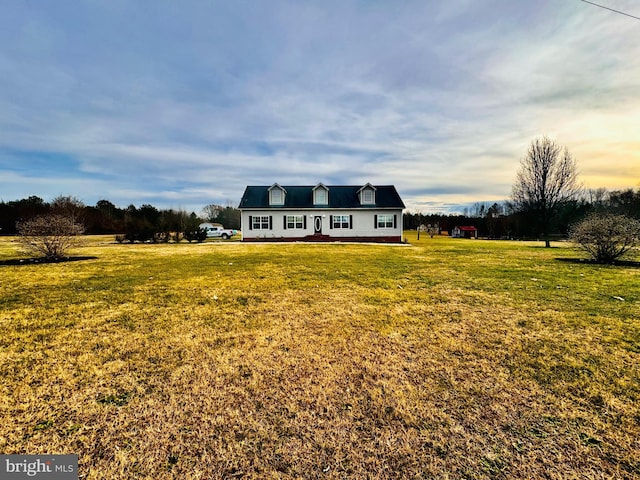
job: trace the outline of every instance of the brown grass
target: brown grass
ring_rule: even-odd
[[[4,453],[79,453],[81,479],[328,478],[548,478],[640,478],[639,270],[557,262],[556,257],[576,256],[569,247],[547,250],[528,244],[427,238],[407,247],[360,245],[116,245],[95,240],[78,253],[99,257],[85,262],[0,267],[0,379],[0,450]],[[0,258],[16,255],[7,241],[0,243]]]

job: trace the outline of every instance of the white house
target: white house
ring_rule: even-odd
[[[321,183],[314,186],[282,186],[276,183],[270,186],[247,186],[240,202],[243,241],[356,241],[379,242],[402,242],[402,213],[405,206],[393,185],[375,186],[368,183],[360,186],[328,186]]]

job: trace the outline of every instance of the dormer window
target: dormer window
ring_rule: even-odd
[[[269,193],[269,205],[284,205],[285,199],[286,190],[280,186],[276,183],[268,189]]]
[[[281,204],[283,203],[283,199],[282,190],[277,189],[271,191],[271,204]]]
[[[372,184],[367,183],[366,185],[361,188],[358,192],[359,197],[361,205],[375,205],[375,194],[376,188],[371,185]]]
[[[313,205],[328,205],[328,188],[321,183],[313,188]]]

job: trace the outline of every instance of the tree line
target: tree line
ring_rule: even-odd
[[[117,234],[154,232],[181,232],[196,229],[199,224],[205,221],[222,224],[227,228],[240,230],[240,211],[230,205],[224,206],[212,204],[205,206],[200,214],[172,209],[161,210],[149,204],[144,204],[138,207],[132,204],[125,208],[119,208],[107,200],[100,200],[93,206],[87,206],[74,197],[59,197],[48,203],[38,196],[31,196],[24,199],[0,203],[0,234],[16,235],[16,226],[18,222],[42,215],[54,213],[68,215],[84,226],[84,232],[88,234]],[[541,235],[537,227],[536,211],[519,210],[511,201],[491,203],[478,203],[466,208],[459,214],[408,212],[404,214],[404,228],[416,230],[419,226],[437,225],[440,232],[450,232],[456,226],[476,226],[481,237],[492,238],[538,239]],[[640,219],[640,190],[629,189],[614,191],[598,189],[584,191],[579,197],[563,203],[550,223],[549,235],[563,237],[568,235],[571,226],[592,212],[613,213]]]
[[[41,216],[60,215],[70,218],[75,223],[82,225],[86,234],[120,234],[140,237],[139,239],[147,239],[158,233],[196,231],[199,224],[205,222],[219,223],[230,229],[240,229],[240,211],[231,206],[207,205],[200,214],[183,210],[159,209],[149,204],[144,204],[138,207],[132,204],[125,208],[120,208],[107,200],[101,200],[92,206],[85,205],[81,200],[71,196],[60,196],[47,203],[41,197],[31,196],[28,198],[0,203],[0,233],[10,235],[17,234],[17,227],[21,222]]]
[[[404,214],[404,228],[416,230],[419,226],[438,225],[440,231],[450,233],[455,226],[473,226],[477,228],[481,237],[497,239],[503,238],[524,239],[541,239],[543,234],[538,227],[540,221],[535,210],[521,210],[509,200],[504,202],[484,203],[480,202],[466,208],[459,214],[409,212]],[[558,206],[558,212],[550,221],[548,234],[555,238],[566,237],[569,233],[571,226],[592,213],[612,213],[640,220],[640,189],[630,189],[611,191],[603,189],[586,190],[575,199],[565,202]]]

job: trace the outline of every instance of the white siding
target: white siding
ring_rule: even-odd
[[[395,236],[402,237],[402,209],[344,209],[340,210],[326,209],[295,210],[277,209],[266,209],[264,210],[242,210],[242,233],[244,239],[255,239],[300,238],[314,234],[314,219],[317,215],[322,217],[322,234],[337,238],[352,237],[386,237]],[[288,215],[306,215],[306,229],[293,229],[285,228],[284,219]],[[249,219],[257,216],[266,216],[271,217],[271,229],[250,229]],[[395,228],[375,228],[374,224],[376,215],[395,215]],[[351,228],[331,228],[330,221],[333,215],[348,215],[352,221]]]

